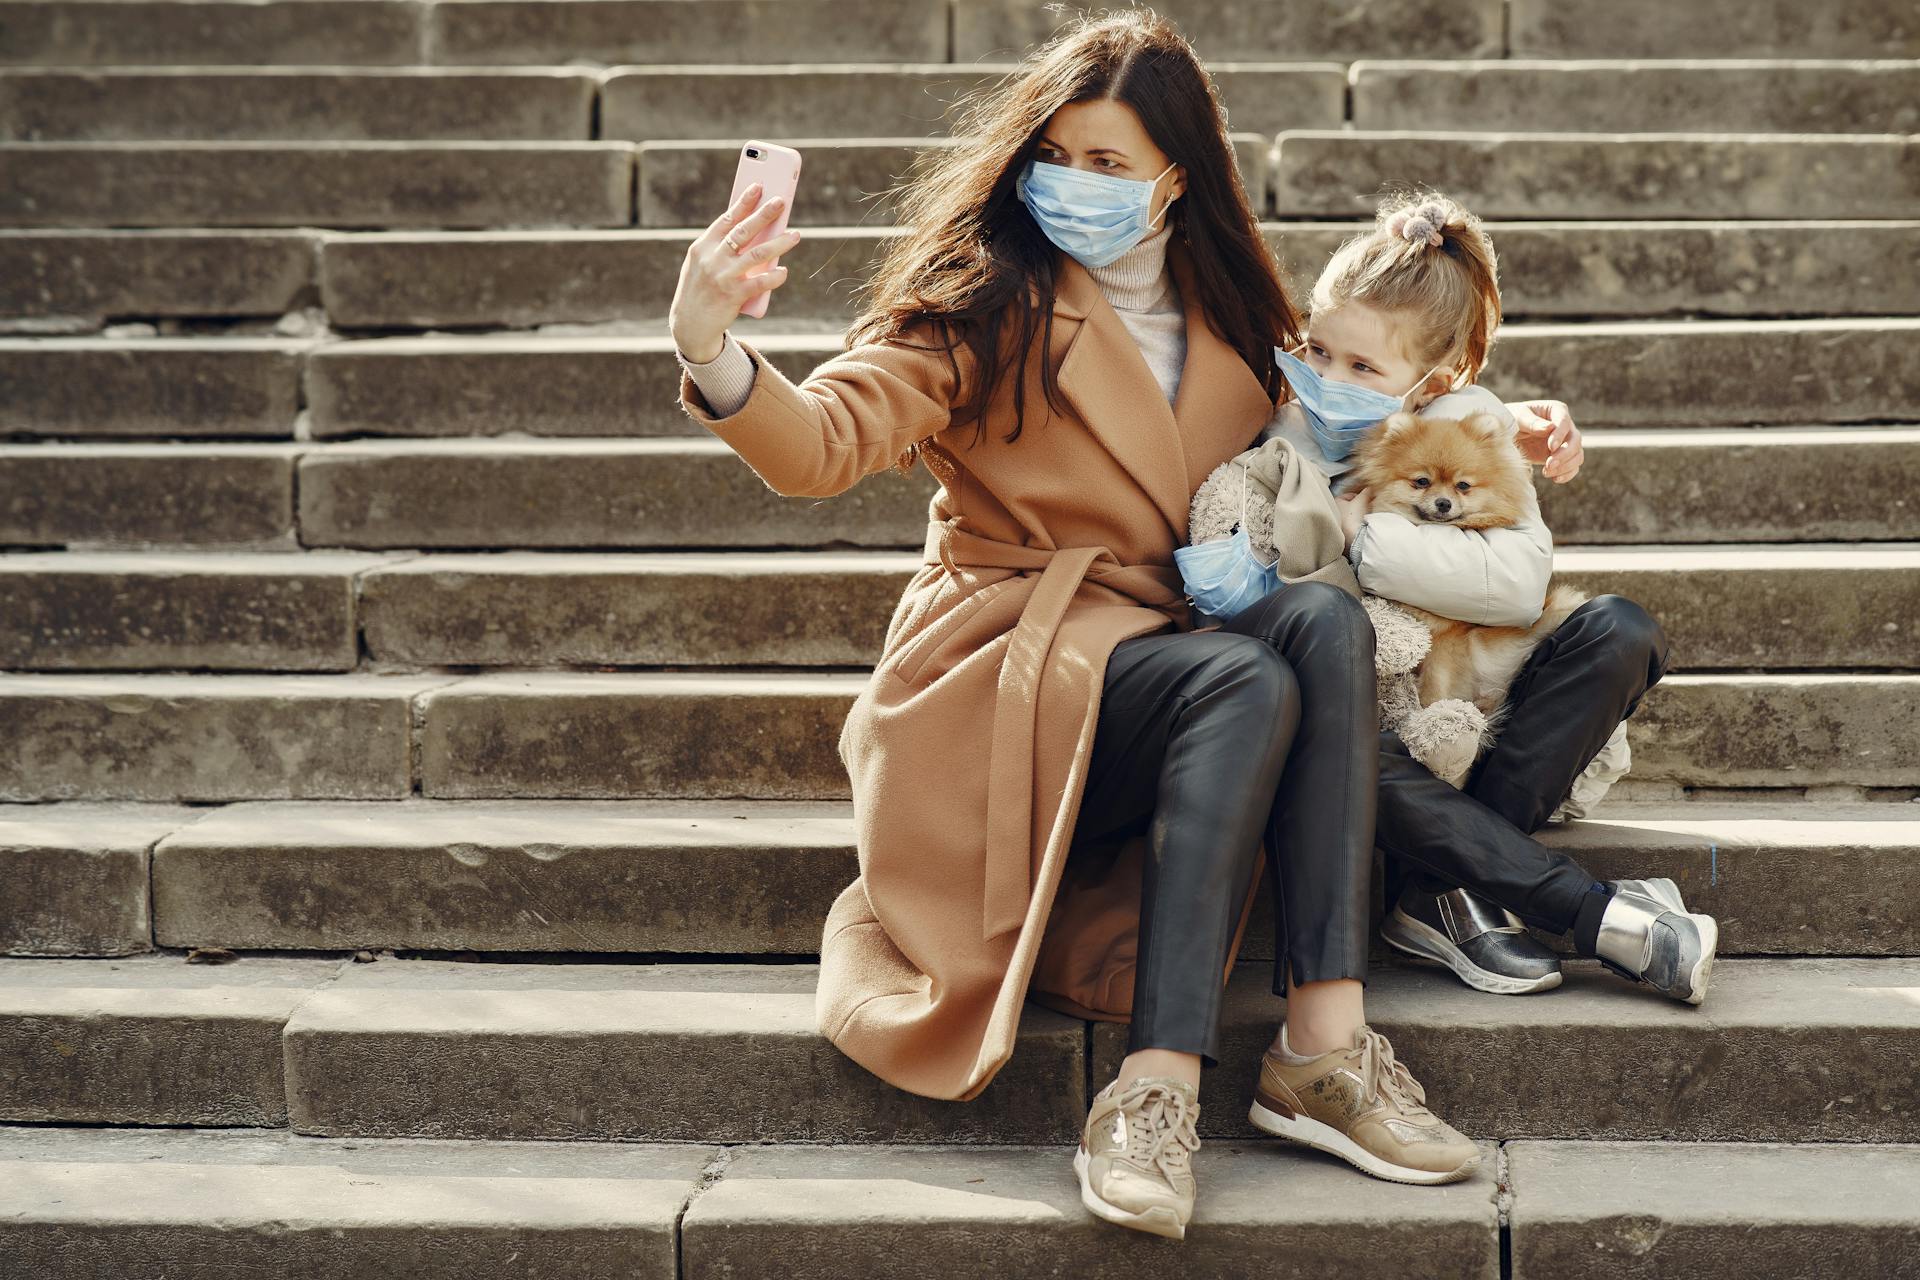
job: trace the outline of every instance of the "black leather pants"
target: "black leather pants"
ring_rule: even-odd
[[[1288,963],[1296,984],[1338,978],[1366,979],[1368,896],[1374,834],[1378,726],[1372,627],[1357,599],[1326,583],[1285,584],[1216,630],[1154,634],[1122,641],[1109,658],[1088,776],[1068,857],[1081,856],[1077,841],[1133,828],[1148,833],[1129,1049],[1158,1048],[1200,1054],[1206,1066],[1217,1065],[1223,969],[1262,837],[1268,845],[1277,934],[1272,990],[1284,995]]]
[[[1426,889],[1468,888],[1509,909],[1533,926],[1559,934],[1573,928],[1583,898],[1595,885],[1593,877],[1574,860],[1529,838],[1569,793],[1574,780],[1667,669],[1667,641],[1659,624],[1632,600],[1612,595],[1589,599],[1537,647],[1513,684],[1509,716],[1495,743],[1460,791],[1442,782],[1410,756],[1396,734],[1380,733],[1380,789],[1377,838],[1385,856],[1387,902],[1390,908],[1407,879]]]

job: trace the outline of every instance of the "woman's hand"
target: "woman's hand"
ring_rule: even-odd
[[[1574,478],[1581,466],[1584,455],[1580,432],[1573,422],[1566,404],[1555,399],[1507,404],[1519,423],[1517,440],[1522,453],[1530,463],[1543,466],[1543,475],[1557,483],[1564,483]]]
[[[778,196],[760,206],[761,184],[755,183],[745,190],[738,201],[713,221],[688,249],[669,311],[669,329],[679,350],[690,362],[705,363],[719,356],[728,326],[749,299],[784,283],[789,271],[784,265],[757,272],[758,266],[790,250],[801,241],[799,232],[790,230],[742,253],[731,246],[748,244],[777,218],[784,202]]]
[[[1338,496],[1340,526],[1343,532],[1345,544],[1349,549],[1364,521],[1365,516],[1370,513],[1371,497],[1370,490],[1364,489]]]

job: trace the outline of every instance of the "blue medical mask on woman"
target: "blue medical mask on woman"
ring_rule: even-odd
[[[1427,370],[1408,391],[1396,396],[1359,385],[1327,379],[1294,354],[1275,347],[1275,355],[1321,449],[1330,460],[1343,460],[1360,440],[1387,417],[1409,407],[1405,401],[1423,385],[1434,369]]]
[[[1214,621],[1226,621],[1283,585],[1276,566],[1260,561],[1251,548],[1246,518],[1247,490],[1247,468],[1242,464],[1240,521],[1231,537],[1175,548],[1172,556],[1195,608]]]
[[[1078,169],[1066,165],[1029,161],[1015,190],[1050,241],[1089,268],[1109,264],[1148,235],[1161,215],[1149,217],[1155,185],[1175,165],[1171,164],[1150,182]],[[1162,216],[1171,205],[1170,199],[1161,211]]]

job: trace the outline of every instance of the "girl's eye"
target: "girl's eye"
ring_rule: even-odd
[[[1469,482],[1461,481],[1456,483],[1455,487],[1458,492],[1462,494],[1468,493],[1472,486]]]
[[[1371,368],[1362,362],[1355,362],[1353,368],[1359,372],[1374,372]]]
[[[1418,476],[1411,482],[1416,489],[1425,489],[1429,487],[1431,482],[1429,478],[1424,476]]]

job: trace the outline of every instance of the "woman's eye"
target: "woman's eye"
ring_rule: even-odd
[[[1425,489],[1429,487],[1431,482],[1429,478],[1424,476],[1414,478],[1412,482],[1413,486],[1417,489]]]
[[[1456,483],[1455,487],[1458,492],[1462,494],[1468,493],[1472,486],[1469,482],[1462,481]]]

